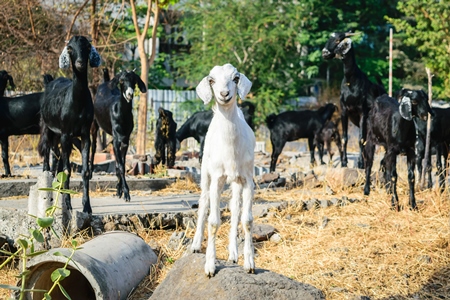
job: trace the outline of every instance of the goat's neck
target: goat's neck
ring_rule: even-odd
[[[120,90],[121,94],[120,100],[119,100],[117,104],[119,111],[130,110],[131,112],[132,105],[132,101],[128,102],[123,95],[124,93],[124,91]]]
[[[72,77],[73,83],[72,87],[73,89],[73,95],[80,97],[84,97],[80,99],[85,99],[84,95],[88,92],[89,92],[87,75],[87,68],[86,70],[81,72],[73,68],[73,79]]]
[[[226,119],[232,121],[233,121],[234,118],[238,117],[238,111],[237,113],[238,108],[236,104],[236,103],[231,104],[233,105],[223,106],[216,103],[214,107],[213,108],[214,114],[222,116]]]
[[[356,62],[354,49],[352,47],[343,59],[342,58],[344,71],[345,80],[350,83],[351,78],[358,72],[359,68]]]

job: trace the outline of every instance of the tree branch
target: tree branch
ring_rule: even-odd
[[[34,22],[30,6],[29,1],[27,0],[27,8],[29,15],[31,27],[34,39],[36,39],[36,35],[35,30]]]
[[[67,42],[70,38],[71,33],[75,22],[78,16],[87,4],[89,1],[90,0],[86,0],[79,9],[78,9],[73,18],[68,31],[66,36],[66,40]]]
[[[158,0],[155,0],[154,22],[152,30],[152,51],[149,58],[149,65],[150,67],[153,63],[156,55],[155,47],[156,49],[156,38],[158,22],[159,18],[160,10],[158,3]]]

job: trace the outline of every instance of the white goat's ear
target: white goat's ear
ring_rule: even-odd
[[[346,38],[340,42],[337,47],[340,50],[340,54],[344,55],[348,53],[348,52],[351,48],[352,44],[352,42],[351,38]]]
[[[66,69],[70,67],[70,58],[67,49],[67,47],[64,47],[64,48],[61,54],[60,53],[59,62],[59,67],[62,69]]]
[[[401,98],[401,100],[399,108],[399,112],[402,117],[407,120],[412,120],[412,108],[411,99],[408,97],[405,96]]]
[[[240,99],[244,100],[247,95],[251,89],[252,83],[244,74],[240,73],[239,81],[237,86]]]
[[[91,49],[89,57],[90,65],[92,67],[99,67],[101,63],[101,58],[99,54],[93,45],[92,47],[91,45]]]
[[[208,76],[207,76],[203,78],[197,86],[196,89],[196,91],[201,100],[203,101],[205,105],[209,103],[211,100],[213,96],[211,89],[211,87],[209,83]]]

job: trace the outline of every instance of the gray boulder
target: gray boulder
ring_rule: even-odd
[[[214,277],[209,278],[204,274],[205,254],[190,254],[177,260],[172,269],[168,274],[166,278],[156,289],[153,294],[149,299],[172,299],[195,300],[201,299],[206,300],[230,300],[237,299],[242,300],[269,299],[286,300],[294,300],[301,299],[306,300],[325,299],[324,293],[313,286],[295,281],[285,276],[262,269],[256,269],[255,274],[249,274],[245,272],[242,266],[228,262],[218,260],[216,263],[216,273]]]

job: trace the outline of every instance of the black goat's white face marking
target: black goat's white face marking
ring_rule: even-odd
[[[341,59],[345,57],[345,56],[350,50],[352,46],[352,40],[349,38],[345,38],[344,40],[339,43],[335,52],[337,57]]]
[[[61,54],[60,53],[59,62],[59,67],[62,69],[66,69],[70,67],[70,59],[67,47],[66,45],[63,50]]]
[[[124,90],[123,95],[123,97],[128,101],[126,102],[130,102],[133,98],[134,93],[134,89],[130,87],[128,87]]]
[[[402,117],[407,120],[411,121],[413,116],[412,113],[412,108],[411,99],[408,97],[405,96],[401,98],[401,100],[399,108],[399,112]]]
[[[92,67],[99,67],[101,63],[101,58],[99,54],[93,45],[92,47],[91,45],[91,49],[89,57],[90,65]]]
[[[325,59],[329,59],[336,58],[343,59],[350,50],[352,46],[352,41],[349,36],[354,34],[347,33],[334,32],[330,36],[325,46],[322,50],[322,57]]]

